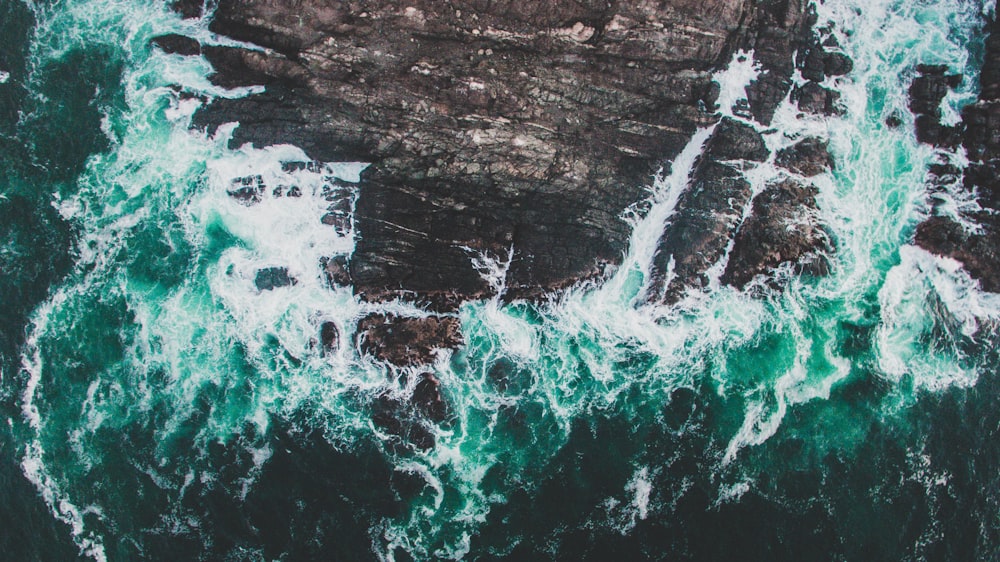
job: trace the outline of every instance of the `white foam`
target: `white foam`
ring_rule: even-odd
[[[7,82],[10,78],[10,76],[9,72],[4,71],[0,70],[0,84],[3,84]]]

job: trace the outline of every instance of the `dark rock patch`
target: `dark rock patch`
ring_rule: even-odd
[[[241,203],[248,206],[260,202],[262,194],[265,188],[263,177],[258,175],[237,178],[232,181],[230,187],[227,191],[227,194]]]
[[[805,177],[812,177],[833,169],[834,163],[830,153],[827,141],[813,137],[809,137],[793,145],[778,152],[775,162],[779,166]]]
[[[347,256],[341,255],[330,258],[324,258],[321,262],[325,276],[331,288],[342,286],[350,286],[352,281],[350,276],[348,260]]]
[[[272,290],[297,284],[297,280],[289,275],[287,268],[281,267],[269,267],[258,271],[255,278],[255,285],[259,291]]]
[[[459,318],[447,316],[430,316],[422,318],[379,314],[372,314],[358,321],[355,337],[362,352],[384,362],[398,366],[428,365],[434,362],[437,349],[455,349],[464,343],[460,330]]]
[[[170,8],[181,15],[184,19],[193,19],[202,17],[204,10],[204,0],[173,0],[170,4]]]
[[[811,185],[804,185],[792,179],[769,186],[753,200],[751,214],[739,228],[729,260],[720,281],[741,289],[756,276],[768,273],[783,263],[796,263],[799,272],[817,276],[829,274],[829,263],[825,255],[832,251],[831,237],[819,223],[815,213],[817,189]]]
[[[930,218],[919,225],[916,232],[915,241],[917,245],[939,255],[950,257],[961,262],[972,277],[978,280],[985,291],[1000,292],[1000,270],[997,266],[1000,261],[1000,225],[993,215],[986,213],[978,213],[972,217],[984,230],[980,233],[969,233],[961,225],[946,217],[936,216]]]
[[[432,432],[419,419],[414,417],[411,406],[402,401],[387,394],[383,394],[374,400],[372,408],[372,420],[375,425],[390,434],[400,438],[404,442],[420,450],[428,450],[435,446],[435,438]]]
[[[915,116],[916,130],[918,141],[937,146],[954,147],[961,143],[961,131],[959,127],[949,127],[941,124],[941,102],[950,90],[958,86],[962,80],[962,75],[946,75],[947,67],[942,65],[918,65],[917,70],[919,74],[912,83],[909,89],[909,108]]]
[[[630,233],[621,212],[643,198],[653,173],[677,155],[694,131],[718,118],[709,111],[719,94],[710,72],[727,63],[736,48],[753,48],[766,71],[751,93],[750,108],[762,123],[787,93],[794,68],[792,53],[812,37],[804,1],[682,0],[664,5],[646,2],[561,2],[557,1],[462,3],[461,14],[449,3],[415,0],[402,8],[395,2],[340,3],[298,2],[294,6],[269,0],[220,0],[210,30],[265,47],[267,51],[207,47],[205,55],[217,70],[213,80],[224,87],[264,84],[265,93],[235,100],[218,100],[195,114],[196,126],[209,128],[239,120],[232,144],[292,142],[320,161],[351,160],[373,162],[361,177],[354,224],[359,237],[349,268],[357,294],[369,301],[409,298],[439,310],[453,310],[461,301],[491,296],[491,290],[471,264],[472,255],[505,256],[513,246],[514,258],[507,273],[507,298],[534,298],[585,279],[599,277],[621,260]],[[347,233],[340,209],[332,209],[324,221]]]
[[[935,163],[928,168],[928,180],[931,185],[932,198],[936,198],[936,191],[953,190],[960,180],[966,192],[975,194],[982,209],[965,217],[980,227],[978,232],[970,232],[947,216],[933,216],[917,227],[914,241],[917,245],[935,254],[952,258],[962,263],[970,275],[979,281],[983,290],[1000,293],[1000,270],[997,266],[1000,243],[1000,129],[1000,22],[987,22],[988,35],[980,79],[981,89],[979,100],[963,109],[962,123],[946,132],[945,143],[932,129],[921,131],[920,117],[926,117],[932,126],[940,114],[940,101],[950,88],[956,87],[962,78],[946,74],[946,68],[938,66],[922,66],[917,69],[921,73],[911,89],[911,109],[928,112],[918,117],[917,136],[927,142],[950,147],[955,137],[959,137],[970,161],[963,174],[958,168],[945,163]]]
[[[336,324],[330,321],[324,321],[320,327],[320,340],[323,351],[329,353],[336,352],[339,347],[340,334]]]
[[[193,38],[177,34],[169,34],[153,38],[150,42],[152,45],[159,48],[168,54],[177,54],[187,56],[199,55],[202,51],[201,44]]]
[[[448,412],[448,405],[441,394],[440,381],[431,373],[422,373],[412,395],[412,401],[415,407],[425,416],[430,420],[438,423],[442,422],[447,418]]]
[[[748,33],[743,42],[743,48],[753,49],[756,61],[761,65],[762,71],[758,77],[747,89],[748,98],[751,114],[756,121],[764,125],[769,125],[778,106],[785,98],[792,85],[792,76],[797,65],[791,54],[808,50],[818,40],[812,29],[816,20],[815,12],[808,8],[808,2],[801,0],[766,0],[756,3],[756,9],[751,12],[751,22],[748,28],[753,33]]]
[[[737,167],[747,161],[761,162],[767,158],[768,152],[759,133],[750,126],[735,120],[726,118],[720,123],[707,143],[703,154],[692,175],[690,186],[681,196],[673,219],[660,239],[654,261],[648,298],[653,301],[674,302],[679,299],[685,289],[704,287],[708,281],[705,272],[722,258],[730,241],[735,233],[751,195],[751,187]],[[671,259],[674,261],[674,277],[668,284],[666,277]]]
[[[814,81],[809,81],[794,90],[792,94],[792,100],[796,102],[799,109],[803,112],[829,116],[838,115],[843,111],[837,106],[840,98],[840,93],[825,87]]]
[[[352,213],[355,202],[356,188],[351,184],[339,181],[334,181],[323,186],[323,198],[330,203],[326,212],[321,219],[322,224],[332,226],[339,235],[344,236],[350,233],[352,228]]]

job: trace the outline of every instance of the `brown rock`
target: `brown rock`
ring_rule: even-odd
[[[829,234],[820,224],[816,215],[816,197],[818,190],[813,185],[804,185],[792,179],[769,186],[754,199],[750,216],[739,228],[729,260],[720,281],[741,289],[757,275],[766,274],[783,263],[792,263],[798,265],[798,271],[814,275],[825,275],[829,273],[829,263],[825,255],[833,250]]]
[[[446,348],[455,349],[464,343],[460,330],[460,323],[457,317],[443,316],[430,316],[422,318],[379,314],[373,314],[361,319],[358,323],[355,337],[362,352],[382,361],[399,366],[427,365],[433,363],[436,357],[436,350]]]
[[[802,1],[676,0],[667,3],[541,0],[533,2],[415,0],[406,4],[374,0],[334,3],[282,0],[221,0],[210,29],[272,50],[205,49],[217,71],[214,81],[228,87],[258,83],[268,87],[264,94],[236,100],[217,100],[195,116],[200,127],[240,121],[233,144],[293,142],[319,161],[354,160],[373,162],[363,175],[354,215],[358,241],[349,266],[355,289],[365,300],[414,299],[440,310],[452,310],[462,301],[492,294],[469,258],[479,254],[496,257],[515,251],[507,275],[508,297],[530,297],[605,273],[607,265],[620,263],[630,232],[620,215],[643,197],[653,174],[681,150],[694,131],[718,118],[708,112],[719,92],[710,75],[740,47],[753,48],[773,79],[755,88],[751,105],[762,115],[784,98],[794,66],[791,55],[809,27]]]

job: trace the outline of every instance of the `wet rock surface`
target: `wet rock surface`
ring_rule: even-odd
[[[288,269],[282,267],[272,267],[259,270],[256,274],[255,279],[255,285],[258,290],[263,291],[272,290],[297,284],[297,280],[289,275]]]
[[[356,292],[371,301],[403,297],[441,311],[452,311],[464,300],[489,297],[492,290],[472,264],[472,257],[514,255],[507,270],[505,298],[533,298],[584,279],[601,276],[621,260],[629,234],[621,212],[644,197],[653,173],[674,158],[697,128],[718,119],[711,111],[719,89],[710,77],[739,48],[752,48],[765,73],[750,89],[750,110],[764,124],[790,88],[796,50],[811,40],[811,20],[801,1],[677,0],[670,2],[415,2],[360,1],[328,4],[274,0],[221,0],[210,27],[214,32],[265,47],[264,51],[219,47],[202,48],[216,70],[213,81],[227,87],[262,84],[267,92],[246,98],[216,100],[196,114],[197,126],[211,129],[225,122],[240,121],[232,143],[295,143],[317,160],[368,160],[354,214],[358,240],[349,268]]]
[[[653,276],[649,291],[650,300],[671,303],[679,299],[685,289],[703,287],[709,282],[705,272],[721,259],[734,235],[752,194],[751,187],[739,168],[747,163],[764,161],[769,153],[760,135],[751,125],[727,117],[719,124],[706,144],[705,149],[694,169],[689,188],[680,196],[675,214],[659,242],[653,265]],[[673,264],[673,277],[668,279],[671,261]]]
[[[201,44],[195,39],[183,35],[175,34],[170,34],[159,36],[151,40],[151,44],[169,54],[177,54],[185,56],[191,56],[201,54],[202,50]]]
[[[320,329],[320,342],[325,353],[329,353],[336,352],[339,347],[340,337],[340,333],[335,322],[327,321],[321,324]]]
[[[964,78],[960,75],[947,73],[947,67],[939,65],[918,65],[917,69],[918,75],[914,80],[909,89],[910,102],[909,107],[914,116],[918,141],[937,146],[954,147],[961,143],[961,127],[950,127],[942,124],[941,102],[950,90],[957,87]]]
[[[805,273],[813,275],[826,275],[829,271],[829,263],[825,255],[833,250],[830,236],[822,227],[816,216],[816,197],[818,190],[813,186],[803,184],[795,180],[787,180],[769,186],[753,200],[752,212],[739,229],[725,270],[719,281],[741,289],[758,275],[766,275],[781,264],[788,263],[796,264],[796,273]]]
[[[809,137],[793,145],[778,152],[775,162],[778,166],[805,177],[812,177],[833,169],[834,163],[830,153],[827,141],[813,137]]]
[[[463,344],[463,339],[458,318],[449,316],[405,317],[382,314],[373,314],[363,318],[358,322],[356,333],[357,342],[362,352],[380,361],[399,366],[429,365],[435,361],[438,349],[453,349]]]
[[[324,274],[331,288],[342,286],[351,286],[351,279],[349,271],[349,265],[347,256],[341,255],[324,259],[321,263]]]
[[[987,24],[988,37],[980,79],[981,91],[978,101],[964,108],[961,122],[949,134],[959,138],[968,155],[969,163],[962,176],[958,167],[947,164],[933,164],[928,171],[928,179],[934,189],[948,190],[961,180],[963,189],[976,195],[982,210],[968,214],[965,218],[977,225],[978,229],[969,229],[947,216],[933,216],[917,227],[914,243],[930,252],[955,259],[962,263],[971,276],[979,281],[984,290],[1000,293],[1000,269],[997,265],[1000,245],[1000,139],[1000,35],[1000,25],[995,21]],[[925,83],[910,89],[914,111],[939,111],[940,101],[950,88],[958,85],[959,79],[942,68],[923,66],[920,70]],[[922,141],[942,146],[940,138],[922,130],[918,115],[917,134]]]

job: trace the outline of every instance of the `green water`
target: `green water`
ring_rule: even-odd
[[[315,343],[321,322],[332,321],[348,336],[359,318],[372,311],[415,311],[408,304],[369,305],[324,282],[320,259],[352,252],[353,238],[320,223],[333,177],[355,181],[360,166],[334,163],[320,171],[283,172],[281,163],[307,159],[294,147],[227,149],[227,131],[212,137],[188,128],[198,101],[179,96],[174,86],[211,97],[245,95],[211,87],[204,59],[163,54],[147,45],[151,37],[173,31],[209,39],[205,22],[182,21],[162,5],[130,1],[0,2],[6,33],[0,44],[0,69],[11,75],[0,87],[0,193],[3,401],[6,424],[0,446],[5,548],[16,559],[178,560],[567,559],[992,559],[1000,556],[1000,462],[996,329],[1000,303],[952,265],[907,245],[927,208],[924,174],[935,153],[914,141],[905,92],[917,63],[946,64],[967,79],[946,102],[951,112],[975,99],[984,7],[963,1],[830,0],[816,7],[856,66],[838,83],[846,113],[837,119],[806,118],[783,105],[766,140],[773,150],[811,133],[830,139],[837,171],[819,178],[820,212],[837,245],[832,276],[802,279],[786,270],[787,288],[755,298],[716,284],[668,309],[640,304],[651,252],[686,177],[677,172],[654,183],[652,211],[633,219],[636,232],[619,273],[600,286],[580,286],[544,305],[470,303],[459,312],[467,346],[439,357],[433,368],[449,405],[449,421],[430,426],[437,446],[418,452],[371,421],[381,396],[407,398],[419,378],[415,372],[388,373],[347,345],[326,354]],[[234,178],[257,174],[270,185],[299,185],[303,197],[271,197],[246,207],[225,193]],[[254,274],[264,267],[286,267],[299,283],[263,293],[254,287]],[[753,59],[718,76],[738,96]],[[766,163],[747,175],[758,191],[778,171]],[[905,126],[890,130],[883,122],[894,111],[904,116]],[[500,256],[484,256],[496,272],[504,271]],[[697,138],[684,154],[693,159],[701,149]]]

